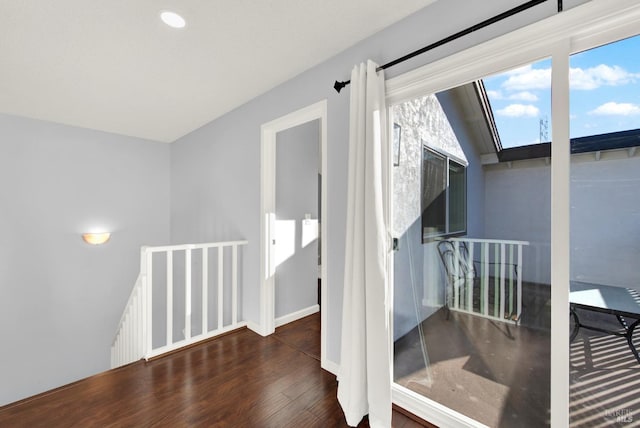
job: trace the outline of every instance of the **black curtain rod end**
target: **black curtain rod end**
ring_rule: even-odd
[[[340,92],[346,85],[350,83],[350,81],[345,81],[341,82],[336,80],[334,84],[334,88],[336,91],[336,92],[340,93]]]

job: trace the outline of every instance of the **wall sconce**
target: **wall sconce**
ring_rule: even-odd
[[[82,238],[87,244],[96,245],[100,245],[106,243],[110,238],[111,232],[104,232],[102,233],[86,233],[82,234]]]

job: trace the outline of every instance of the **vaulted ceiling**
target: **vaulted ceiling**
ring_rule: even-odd
[[[405,0],[398,2],[383,0],[189,0],[108,0],[0,0],[0,112],[166,142],[171,142],[300,73],[312,67],[434,1],[430,0]],[[169,28],[158,18],[162,10],[173,10],[186,18],[187,26],[181,29]]]

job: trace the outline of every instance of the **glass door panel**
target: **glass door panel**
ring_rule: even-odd
[[[640,359],[635,348],[640,345],[640,335],[634,328],[640,317],[640,149],[640,71],[636,58],[640,48],[640,37],[637,36],[573,55],[570,59],[571,110],[571,253],[570,266],[571,284],[570,303],[572,318],[570,352],[570,418],[572,426],[630,426],[640,420],[640,399],[637,392],[640,387]]]
[[[394,163],[393,170],[393,233],[398,243],[394,258],[394,382],[488,426],[515,427],[548,425],[550,402],[550,143],[550,62],[546,60],[431,95],[427,95],[392,106]]]

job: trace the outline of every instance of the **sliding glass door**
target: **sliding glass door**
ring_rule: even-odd
[[[544,60],[430,95],[420,96],[391,107],[396,150],[393,171],[393,234],[399,243],[394,259],[394,382],[417,394],[488,426],[516,427],[549,425],[550,397],[550,153],[550,60]],[[537,88],[528,84],[530,74],[547,75],[545,84]]]
[[[572,81],[571,98],[571,288],[572,333],[570,348],[570,415],[573,426],[624,426],[640,420],[640,400],[637,393],[640,382],[640,361],[636,347],[640,345],[640,334],[634,329],[640,318],[640,175],[640,153],[637,149],[640,132],[640,66],[635,58],[640,49],[640,35],[572,55],[570,61]]]
[[[640,381],[640,359],[634,351],[640,344],[635,328],[640,322],[639,253],[635,230],[639,219],[640,147],[640,96],[627,85],[640,81],[640,70],[632,60],[640,48],[615,49],[620,60],[608,53],[591,63],[585,50],[636,34],[640,17],[640,8],[627,1],[617,12],[596,1],[548,20],[387,82],[392,136],[392,218],[391,233],[395,239],[393,258],[393,362],[394,402],[442,426],[593,426],[603,426],[640,419],[635,391]],[[598,132],[596,125],[607,117],[611,126]],[[591,100],[596,87],[611,91]]]

